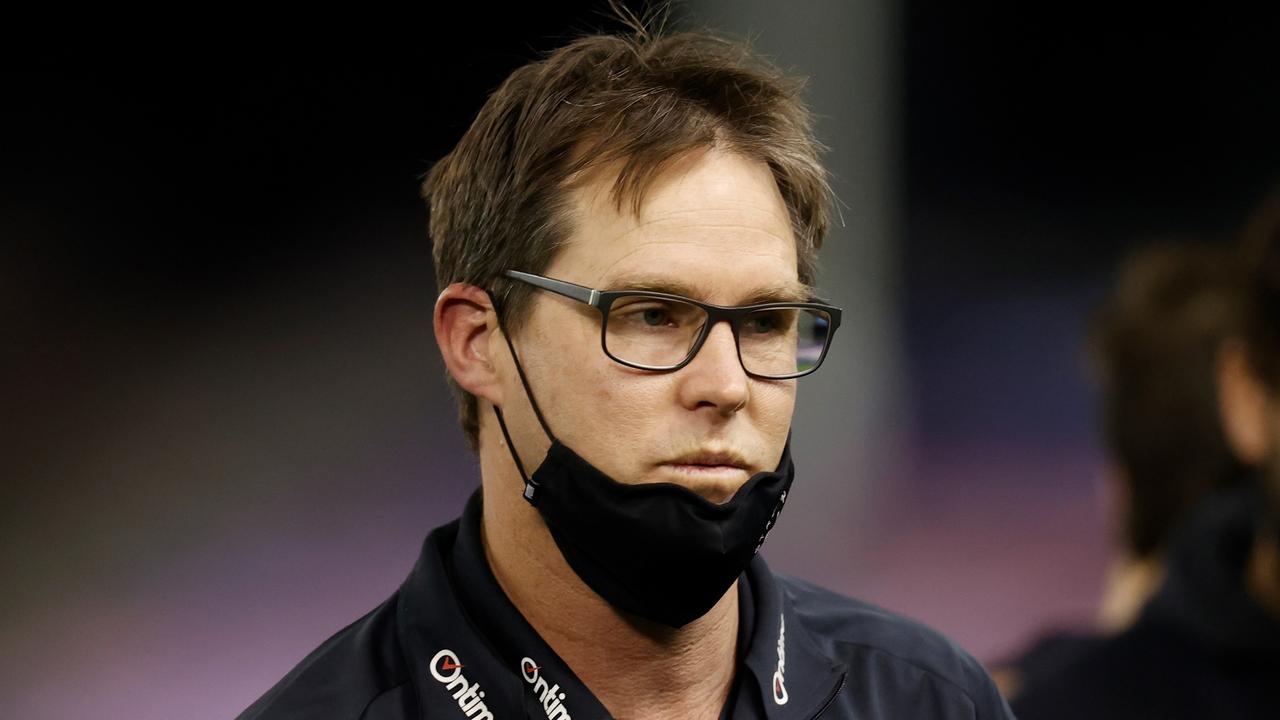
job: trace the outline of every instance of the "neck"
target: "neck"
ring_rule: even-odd
[[[482,537],[487,560],[501,588],[527,621],[615,717],[718,719],[730,691],[736,664],[736,645],[739,616],[736,582],[707,614],[678,630],[622,613],[585,585],[562,556],[538,512],[521,497],[523,482],[515,471],[505,445],[489,444],[490,452],[480,451],[484,486]],[[699,673],[672,673],[672,667],[702,667]]]
[[[1138,557],[1125,553],[1113,561],[1108,571],[1097,618],[1099,629],[1106,633],[1117,633],[1132,625],[1143,608],[1163,583],[1165,575],[1165,564],[1162,552],[1143,557]]]

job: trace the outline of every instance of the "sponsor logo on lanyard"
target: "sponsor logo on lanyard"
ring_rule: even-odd
[[[531,687],[533,693],[541,703],[548,720],[572,720],[571,716],[563,703],[566,697],[565,693],[561,692],[558,684],[549,685],[546,679],[540,677],[540,668],[535,661],[530,658],[526,657],[521,660],[520,667],[522,677]]]
[[[471,720],[494,720],[494,716],[483,701],[485,694],[478,682],[471,682],[462,672],[463,665],[456,654],[452,650],[444,649],[435,654],[430,663],[430,672],[433,678],[444,685],[446,692],[450,692],[465,716]]]

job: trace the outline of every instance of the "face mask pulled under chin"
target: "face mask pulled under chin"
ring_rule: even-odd
[[[585,584],[616,608],[677,629],[704,615],[720,600],[756,555],[784,506],[794,476],[789,437],[776,471],[756,473],[726,503],[716,504],[679,485],[668,483],[625,484],[611,478],[555,438],[546,424],[508,339],[520,379],[541,426],[553,445],[531,477],[527,475],[513,445],[500,408],[493,407],[512,458],[525,483],[524,496],[539,512],[565,560]]]

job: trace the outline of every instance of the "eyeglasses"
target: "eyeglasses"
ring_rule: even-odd
[[[841,318],[841,308],[814,302],[774,302],[738,307],[722,307],[671,294],[635,290],[603,291],[530,273],[508,270],[504,276],[594,307],[602,316],[602,347],[608,357],[624,366],[651,371],[676,371],[690,363],[715,325],[722,321],[730,322],[740,362],[747,375],[767,379],[789,379],[811,374],[821,365]]]

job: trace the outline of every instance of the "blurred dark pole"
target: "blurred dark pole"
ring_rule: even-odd
[[[822,293],[844,308],[846,316],[821,378],[799,385],[797,407],[792,429],[792,448],[802,467],[799,482],[789,498],[788,518],[772,536],[765,554],[781,570],[813,578],[851,594],[858,591],[857,567],[886,480],[897,475],[902,433],[906,428],[898,301],[898,263],[901,196],[899,106],[902,57],[896,5],[885,0],[813,0],[795,5],[758,0],[700,0],[687,5],[690,24],[701,24],[748,39],[753,47],[786,70],[806,79],[804,96],[814,116],[816,136],[827,149],[823,157],[836,199],[832,226],[820,256],[818,285]],[[813,547],[840,546],[840,553],[814,553]]]

